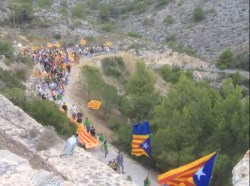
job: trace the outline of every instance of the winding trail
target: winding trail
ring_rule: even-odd
[[[70,116],[71,115],[69,111],[72,104],[76,104],[78,110],[82,110],[83,112],[84,118],[87,117],[90,119],[91,125],[93,125],[96,129],[97,134],[101,132],[102,132],[107,139],[107,131],[105,134],[105,131],[110,130],[106,128],[108,127],[103,126],[103,120],[101,123],[101,120],[96,116],[95,115],[93,111],[88,108],[87,107],[87,102],[86,102],[78,97],[75,97],[76,89],[79,79],[80,67],[91,62],[88,60],[83,60],[85,59],[81,60],[79,65],[75,66],[71,69],[71,74],[68,85],[66,86],[65,87],[65,93],[63,97],[63,101],[65,101],[68,105],[68,115]],[[143,185],[143,181],[148,174],[148,170],[137,162],[129,157],[128,155],[124,155],[124,172],[125,170],[124,178],[129,175],[132,177],[133,182],[141,186]],[[108,165],[108,161],[111,160],[115,159],[118,153],[118,149],[117,149],[113,146],[110,144],[108,144],[109,153],[108,156],[107,161],[104,157],[104,153],[101,151],[99,146],[89,149],[86,150],[91,153],[94,158]],[[158,174],[152,171],[149,171],[149,177],[151,181],[151,185],[153,186],[157,186],[158,184],[157,178]]]

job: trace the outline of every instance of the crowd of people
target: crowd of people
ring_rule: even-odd
[[[72,47],[64,49],[49,49],[49,48],[37,50],[38,51],[26,50],[24,51],[24,55],[30,55],[33,61],[38,63],[42,66],[43,70],[37,72],[40,82],[36,85],[37,90],[37,94],[41,99],[46,100],[50,100],[50,97],[59,107],[63,112],[68,112],[68,105],[63,101],[63,97],[65,93],[65,87],[68,83],[70,79],[70,75],[72,66],[79,64],[80,59],[83,55],[87,55],[95,53],[105,52],[109,51],[109,47],[95,47],[87,48],[83,49],[75,47]],[[95,128],[91,124],[89,119],[87,116],[83,124],[83,115],[82,111],[77,109],[77,107],[74,103],[70,109],[71,116],[73,120],[77,121],[77,123],[82,123],[86,131],[91,134],[92,138],[97,138]],[[118,152],[118,156],[107,164],[114,170],[114,171],[125,174],[124,169],[124,164],[122,152]],[[102,133],[99,135],[100,147],[101,151],[104,152],[104,156],[107,161],[108,154],[108,145],[107,141]],[[144,182],[144,186],[150,186],[150,182],[148,178]],[[81,142],[81,146],[87,151],[85,144]],[[127,180],[132,181],[132,177],[128,175]],[[73,59],[69,54],[74,55]]]

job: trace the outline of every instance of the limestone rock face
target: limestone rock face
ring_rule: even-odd
[[[234,186],[248,186],[250,185],[249,180],[249,156],[250,154],[249,149],[241,161],[234,167],[233,172],[232,170],[233,176],[232,181]]]
[[[70,185],[83,186],[137,186],[134,183],[127,181],[120,175],[107,166],[107,165],[92,158],[90,153],[79,147],[75,148],[73,155],[66,157],[60,157],[65,144],[64,140],[58,145],[47,150],[43,151],[36,151],[36,145],[40,135],[40,132],[36,138],[28,137],[29,130],[35,128],[39,131],[43,131],[43,126],[37,122],[19,108],[13,105],[10,101],[0,94],[0,103],[1,107],[0,112],[0,149],[5,149],[19,155],[17,156],[6,151],[0,151],[0,186],[3,182],[5,186],[13,185],[13,182],[21,181],[22,184],[17,184],[24,186],[48,186],[46,185],[55,186],[59,185],[66,186]],[[29,161],[31,167],[27,165]],[[32,170],[32,168],[39,171]],[[24,158],[17,157],[19,156],[20,156]]]
[[[62,185],[67,186],[73,186],[74,184],[64,180],[60,177],[56,176],[53,175],[53,173],[43,170],[34,170],[29,164],[28,160],[25,159],[10,152],[6,150],[0,150],[0,172],[1,176],[0,178],[0,182],[2,186],[16,185],[29,186],[39,186],[37,185],[49,186],[53,185],[54,186],[58,186]]]

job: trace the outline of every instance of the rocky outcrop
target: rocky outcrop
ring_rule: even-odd
[[[41,185],[46,186],[52,186],[50,185],[57,186],[63,185],[66,186],[71,186],[75,185],[71,182],[66,181],[62,179],[62,178],[58,176],[54,176],[52,172],[49,172],[42,169],[36,170],[33,169],[29,164],[28,160],[25,159],[10,152],[6,150],[0,150],[0,182],[2,186],[18,185],[29,186],[37,186]]]
[[[233,186],[248,186],[250,185],[249,180],[249,158],[250,154],[249,149],[243,158],[234,168],[232,172],[233,173],[233,177],[232,180]]]
[[[140,34],[157,43],[167,43],[170,39],[170,35],[174,33],[177,35],[176,42],[179,43],[183,43],[185,46],[193,48],[201,56],[205,58],[209,61],[214,61],[221,52],[228,48],[236,49],[237,48],[241,48],[249,45],[249,40],[247,39],[249,36],[249,0],[233,0],[213,1],[188,0],[184,1],[170,1],[170,3],[160,9],[154,9],[155,4],[144,13],[138,16],[130,15],[129,19],[123,21],[119,23],[118,28],[121,31],[125,33],[132,31]],[[202,7],[206,15],[206,19],[198,23],[193,21],[193,10],[198,6]],[[163,22],[167,15],[173,16],[173,24],[167,24]],[[144,19],[146,18],[153,20],[154,24],[149,26],[143,25]]]
[[[51,180],[56,180],[59,182],[72,183],[72,185],[81,186],[94,186],[98,185],[103,186],[137,186],[131,182],[127,181],[120,175],[103,163],[91,158],[91,154],[78,147],[75,149],[73,154],[67,158],[61,158],[62,150],[66,142],[62,141],[59,145],[44,151],[36,151],[36,145],[39,139],[40,134],[43,130],[43,126],[30,117],[19,108],[15,106],[7,99],[4,96],[0,95],[0,102],[1,106],[0,115],[0,149],[5,149],[28,160],[33,169],[42,169],[46,171],[34,172],[34,175],[40,175],[45,177],[47,176]],[[28,132],[34,128],[39,131],[39,135],[34,138],[29,137]],[[27,178],[27,173],[24,172],[25,178]],[[9,180],[2,180],[7,183]],[[28,181],[25,185],[29,185]],[[13,179],[15,178],[13,174]]]

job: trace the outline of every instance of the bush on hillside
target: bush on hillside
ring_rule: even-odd
[[[8,6],[9,10],[10,9],[14,8],[15,12],[16,23],[21,23],[27,21],[32,21],[32,20],[34,17],[34,13],[32,5],[32,2],[28,3],[26,2],[23,2],[19,3],[10,3]]]
[[[45,126],[53,126],[59,135],[64,136],[67,138],[71,136],[76,133],[76,128],[77,128],[76,124],[72,123],[68,117],[67,116],[67,115],[61,112],[56,104],[50,101],[46,101],[39,99],[36,97],[27,97],[24,92],[21,89],[17,88],[12,88],[4,91],[3,94],[14,104],[19,107],[38,122]]]
[[[113,60],[113,58],[106,57],[102,59],[101,62],[103,67],[112,66],[114,66],[115,68],[116,64],[116,62],[117,61]]]
[[[81,27],[82,23],[81,24],[81,20],[77,19],[74,21],[74,27],[77,28]]]
[[[67,8],[68,7],[67,0],[63,0],[61,1],[60,2],[60,6],[64,8]]]
[[[114,30],[115,28],[114,24],[113,23],[109,23],[107,24],[103,24],[101,27],[102,30],[106,32],[110,32]]]
[[[71,9],[71,13],[74,18],[83,19],[84,19],[86,15],[86,11],[84,5],[80,4],[79,4],[75,6]]]
[[[176,39],[176,34],[174,33],[170,35],[170,41],[175,41]]]
[[[40,20],[38,23],[38,26],[42,28],[47,28],[51,26],[51,23],[44,20]]]
[[[25,87],[20,81],[17,77],[16,74],[10,71],[5,71],[7,70],[0,69],[0,82],[4,82],[2,83],[5,85],[0,87],[0,91],[7,90],[5,89],[12,88],[19,88],[23,90],[25,90]]]
[[[47,8],[51,6],[52,4],[52,0],[38,0],[37,3],[40,8]]]
[[[165,23],[169,25],[174,23],[174,21],[171,15],[167,15],[167,16],[164,20]]]
[[[23,68],[21,69],[17,69],[15,73],[16,73],[17,78],[21,80],[26,81],[28,76],[27,71],[27,70]]]
[[[38,141],[36,148],[37,151],[46,150],[47,150],[52,147],[56,145],[60,142],[60,138],[57,136],[57,132],[56,132],[54,127],[52,126],[45,126],[42,133],[39,138]]]
[[[100,1],[101,0],[89,0],[88,3],[89,6],[91,10],[98,10],[99,9]]]
[[[61,38],[61,34],[60,33],[56,33],[55,35],[54,33],[54,37],[56,40],[60,40]]]
[[[160,7],[166,5],[172,1],[173,0],[157,0],[157,5],[155,6]]]
[[[110,16],[110,12],[108,6],[106,5],[102,5],[102,6],[99,13],[100,18],[104,21],[108,21]]]
[[[197,7],[194,9],[193,16],[195,21],[198,22],[204,20],[206,16],[205,17],[205,13],[201,7]]]
[[[3,55],[8,58],[12,58],[14,53],[14,50],[11,44],[11,43],[3,41],[0,41],[0,55]]]
[[[219,57],[218,62],[219,68],[221,65],[225,65],[223,66],[222,67],[226,66],[224,67],[228,68],[233,67],[233,60],[234,62],[233,51],[232,53],[231,49],[226,49],[226,50],[222,52],[222,53]]]
[[[103,68],[105,75],[109,76],[113,76],[117,78],[119,78],[121,76],[121,72],[117,69],[115,69],[117,68],[112,66],[108,66]]]
[[[129,37],[140,38],[142,36],[140,34],[132,32],[133,31],[129,31],[128,34]]]

